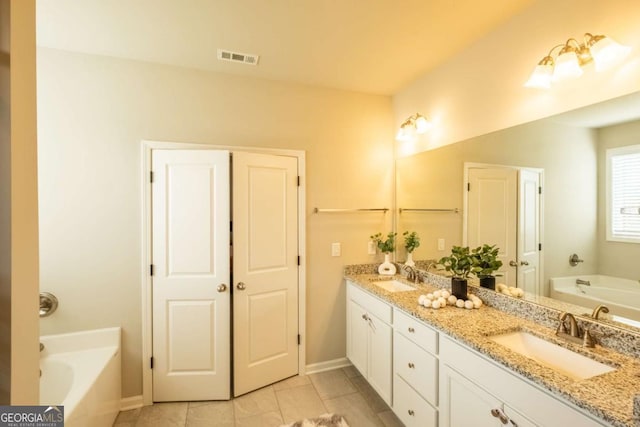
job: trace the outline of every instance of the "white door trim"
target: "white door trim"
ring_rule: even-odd
[[[152,354],[152,300],[150,268],[151,260],[151,238],[152,234],[151,225],[151,187],[150,183],[151,161],[151,154],[153,149],[178,149],[182,150],[195,149],[202,149],[237,151],[296,157],[298,161],[298,169],[301,182],[298,188],[298,252],[301,259],[298,271],[299,288],[298,299],[298,324],[301,341],[298,351],[298,375],[304,375],[306,371],[306,246],[306,204],[305,189],[306,185],[305,152],[300,150],[276,149],[252,147],[246,147],[160,141],[141,140],[141,157],[142,215],[141,219],[142,237],[141,248],[142,252],[141,279],[142,328],[142,370],[143,376],[142,393],[143,405],[149,405],[153,404],[152,371],[150,365],[150,361]]]
[[[462,234],[463,246],[468,246],[468,231],[467,227],[468,215],[468,199],[467,184],[469,181],[469,169],[476,168],[503,168],[521,170],[528,170],[538,173],[540,177],[540,185],[543,190],[539,202],[539,237],[542,248],[539,255],[539,268],[540,270],[539,287],[542,291],[543,296],[549,295],[548,290],[548,285],[544,278],[544,252],[546,248],[544,242],[544,196],[545,192],[544,169],[540,168],[535,168],[506,165],[469,162],[464,162],[463,167],[463,187],[462,191],[463,203]]]

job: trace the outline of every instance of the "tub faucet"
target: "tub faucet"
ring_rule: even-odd
[[[39,348],[41,353],[43,351],[45,347],[43,343],[39,343]]]
[[[577,279],[576,280],[576,284],[578,285],[582,285],[591,286],[590,282],[589,280]]]

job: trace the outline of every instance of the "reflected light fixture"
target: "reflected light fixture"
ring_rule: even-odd
[[[535,68],[529,79],[523,86],[527,87],[549,89],[552,83],[568,79],[580,77],[583,73],[583,67],[593,62],[597,72],[606,70],[615,65],[627,56],[631,48],[619,44],[605,35],[594,35],[585,32],[582,43],[573,38],[568,39],[566,43],[554,46]],[[553,53],[557,48],[560,48],[554,60]]]
[[[428,131],[432,126],[431,122],[428,121],[425,116],[418,113],[411,116],[403,122],[396,136],[396,140],[404,142],[411,141],[418,135],[416,134],[422,134]]]

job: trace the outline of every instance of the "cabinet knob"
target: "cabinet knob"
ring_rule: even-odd
[[[412,327],[408,327],[408,332],[410,333],[414,333],[415,331],[416,330]]]
[[[408,363],[408,367],[412,369],[416,367],[415,366],[414,363],[410,362]]]
[[[415,414],[415,413],[411,408],[410,410],[409,408],[408,413],[410,416],[414,416]]]

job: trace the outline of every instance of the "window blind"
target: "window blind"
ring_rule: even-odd
[[[609,157],[610,196],[609,201],[610,226],[609,233],[612,240],[640,241],[640,144],[620,149],[610,150]]]

